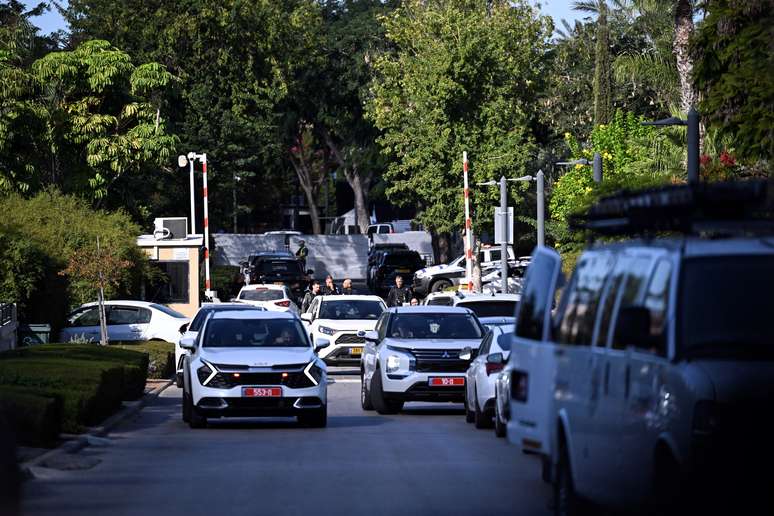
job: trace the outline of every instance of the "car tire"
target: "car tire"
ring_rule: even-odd
[[[196,407],[193,405],[192,396],[187,396],[184,401],[188,406],[188,415],[189,417],[188,422],[190,429],[198,429],[206,427],[207,423],[207,418],[201,415]]]
[[[453,286],[452,282],[448,280],[444,279],[440,279],[435,281],[431,284],[430,289],[429,288],[430,293],[434,293],[441,292],[448,288]]]
[[[397,414],[403,407],[403,402],[401,401],[391,400],[385,399],[383,390],[380,370],[377,368],[372,377],[370,390],[371,394],[371,402],[375,410],[380,414],[384,415]]]
[[[367,387],[364,375],[361,375],[361,392],[360,396],[361,400],[361,408],[365,411],[373,411],[374,409],[371,398],[371,393]]]
[[[183,389],[182,402],[182,418],[183,422],[188,423],[190,420],[190,415],[191,405],[188,400],[188,396]]]
[[[553,506],[555,516],[580,516],[588,513],[582,499],[576,494],[570,464],[569,454],[564,443],[560,444],[560,458],[557,470],[557,477],[554,486],[554,493]]]
[[[297,417],[299,424],[306,427],[317,428],[323,428],[327,426],[327,404],[320,408],[301,413]]]
[[[177,388],[183,388],[184,384],[184,379],[183,374],[181,371],[180,373],[176,373],[175,383]]]
[[[470,409],[467,392],[467,385],[465,389],[464,401],[465,419],[466,423],[474,423],[474,413]]]
[[[477,392],[474,392],[474,422],[475,428],[479,429],[483,429],[490,428],[491,422],[486,416],[479,406]]]
[[[496,437],[501,438],[506,437],[507,433],[507,425],[502,421],[501,417],[501,413],[498,401],[495,397],[495,408],[494,425],[494,429]]]

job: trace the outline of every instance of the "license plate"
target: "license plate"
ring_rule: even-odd
[[[281,397],[282,391],[280,387],[242,387],[242,397]]]
[[[277,285],[284,285],[284,283],[282,282],[275,282],[272,284]]]
[[[465,386],[465,377],[432,377],[428,380],[430,386],[438,387],[455,386]]]
[[[410,269],[396,269],[397,272],[402,273],[409,273],[410,271]]]
[[[362,347],[357,347],[355,348],[350,348],[350,354],[353,355],[362,355],[363,349]]]

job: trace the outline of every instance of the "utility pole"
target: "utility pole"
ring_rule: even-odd
[[[464,192],[465,218],[465,233],[466,239],[465,248],[466,264],[466,278],[467,288],[469,292],[473,290],[472,283],[472,262],[473,258],[472,241],[472,222],[470,214],[469,186],[468,177],[468,165],[467,152],[463,151],[463,158]]]
[[[603,165],[602,158],[599,152],[595,152],[593,158],[593,179],[595,183],[600,184],[603,178]]]
[[[545,245],[545,218],[544,201],[544,174],[542,170],[539,170],[536,175],[537,185],[537,244],[540,248]]]
[[[501,233],[502,237],[501,242],[501,275],[502,293],[507,294],[508,290],[507,278],[508,276],[508,238],[509,234],[508,221],[507,190],[507,185],[505,176],[501,176],[499,184],[500,188],[500,212],[502,229]]]
[[[698,111],[692,106],[688,112],[687,119],[687,177],[689,184],[698,184],[699,180],[699,165],[700,164],[699,151],[700,144],[699,127],[700,123]]]

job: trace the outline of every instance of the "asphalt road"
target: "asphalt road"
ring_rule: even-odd
[[[522,454],[501,439],[496,439],[492,430],[478,430],[465,422],[460,405],[407,404],[403,413],[390,417],[359,409],[359,381],[355,377],[339,378],[329,388],[329,421],[326,429],[304,429],[289,419],[218,421],[201,430],[192,430],[180,420],[181,391],[173,386],[113,434],[50,468],[35,468],[36,479],[26,482],[23,514],[32,516],[139,515],[328,515],[547,515],[550,488],[541,481],[538,460]]]

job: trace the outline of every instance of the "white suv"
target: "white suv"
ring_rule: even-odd
[[[509,440],[524,450],[544,456],[544,479],[554,480],[557,514],[573,513],[582,499],[618,507],[634,507],[648,501],[667,501],[698,487],[702,492],[694,501],[709,499],[708,494],[732,497],[740,503],[770,492],[773,451],[771,436],[774,389],[774,348],[771,335],[774,283],[774,238],[731,238],[705,239],[688,237],[634,241],[596,246],[583,253],[553,318],[550,307],[560,278],[561,261],[558,253],[542,247],[535,251],[522,294],[509,367],[511,371],[511,415],[507,430]]]
[[[466,374],[465,409],[467,422],[475,422],[476,428],[488,428],[492,426],[496,403],[495,394],[495,385],[499,372],[502,371],[509,355],[513,329],[513,325],[504,325],[491,327],[481,343],[477,356],[471,362]],[[461,352],[461,357],[472,357],[472,350],[466,349]]]
[[[475,315],[467,309],[438,306],[391,307],[380,318],[374,331],[365,332],[366,345],[361,364],[361,405],[364,410],[376,409],[381,415],[399,412],[406,401],[462,402],[464,398],[465,374],[470,361],[459,356],[463,347],[477,350],[485,331]]]
[[[312,340],[323,338],[329,340],[333,345],[321,351],[320,356],[328,365],[358,365],[360,361],[365,341],[361,333],[365,331],[373,330],[380,316],[387,308],[384,302],[380,297],[371,295],[333,295],[316,297],[307,311],[301,317]]]
[[[283,285],[267,284],[254,284],[242,287],[235,301],[260,307],[267,310],[299,313],[298,307],[295,303],[289,288]]]
[[[183,419],[193,428],[200,428],[206,425],[208,418],[267,416],[297,416],[299,423],[323,428],[327,421],[327,378],[326,365],[315,354],[330,343],[326,340],[318,340],[313,347],[299,319],[295,314],[266,311],[221,311],[209,315],[195,340],[183,339],[180,344],[192,353],[184,358]]]

